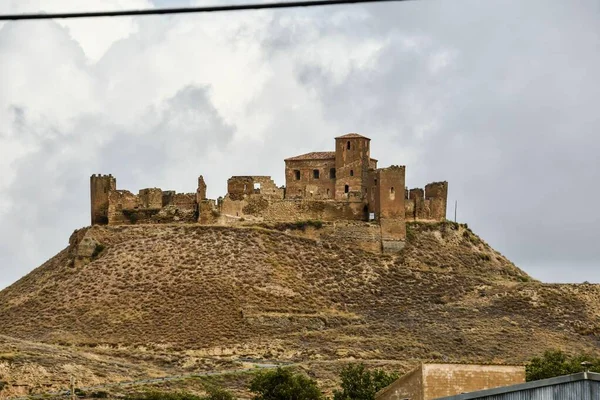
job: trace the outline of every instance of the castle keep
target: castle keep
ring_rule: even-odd
[[[403,248],[406,233],[405,220],[440,221],[446,217],[448,182],[431,183],[422,188],[408,190],[405,185],[405,166],[377,167],[377,161],[370,156],[370,139],[354,132],[335,138],[335,151],[313,152],[285,159],[285,186],[278,187],[269,176],[234,176],[229,179],[225,197],[214,200],[206,199],[206,185],[201,175],[195,193],[177,193],[156,188],[141,189],[137,195],[125,190],[117,190],[115,178],[111,175],[92,175],[91,180],[91,223],[113,225],[143,223],[190,223],[232,225],[254,223],[270,223],[315,220],[330,223],[324,234],[337,241],[347,242],[372,251],[394,251]]]

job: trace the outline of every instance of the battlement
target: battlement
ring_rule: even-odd
[[[403,247],[406,234],[405,220],[441,221],[446,216],[448,182],[432,182],[422,188],[408,189],[405,185],[406,166],[394,165],[384,168],[377,168],[377,160],[370,157],[370,139],[354,133],[335,138],[335,151],[313,152],[284,159],[286,185],[279,188],[270,176],[252,175],[233,176],[227,180],[227,194],[215,201],[206,197],[207,186],[202,175],[198,177],[196,193],[178,193],[157,188],[145,188],[134,194],[126,190],[117,190],[115,178],[111,175],[92,175],[90,179],[92,224],[175,223],[173,222],[231,225],[259,222],[283,222],[309,220],[317,220],[339,223],[345,221],[353,224],[368,223],[378,227],[377,234],[370,239],[368,244],[358,243],[359,247],[373,248],[374,240],[380,243],[380,251],[397,251]],[[362,235],[351,235],[355,242]],[[349,231],[343,228],[335,235]]]

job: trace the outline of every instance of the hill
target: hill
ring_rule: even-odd
[[[162,354],[185,354],[187,370],[199,368],[203,358],[235,359],[251,357],[308,362],[336,363],[354,359],[411,363],[421,360],[504,362],[522,362],[549,347],[590,351],[598,350],[600,289],[595,285],[552,285],[536,282],[463,225],[448,223],[408,223],[407,246],[399,255],[379,255],[304,238],[261,227],[238,228],[191,225],[94,226],[74,232],[68,247],[46,263],[0,293],[0,335],[51,345],[70,345],[96,354],[100,349],[144,349],[147,358],[155,357],[159,366]],[[116,377],[94,375],[94,379],[108,381]]]

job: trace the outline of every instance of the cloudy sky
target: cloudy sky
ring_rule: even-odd
[[[333,149],[333,136],[356,131],[372,138],[372,152],[382,165],[406,164],[408,186],[416,187],[435,180],[449,180],[450,204],[458,200],[458,218],[533,277],[549,282],[600,282],[599,207],[600,181],[600,3],[596,0],[425,0],[421,1],[306,9],[175,16],[0,23],[0,288],[7,286],[65,247],[73,230],[89,224],[89,176],[94,173],[113,173],[120,188],[133,190],[150,186],[192,193],[198,174],[204,174],[211,198],[225,194],[227,177],[238,174],[267,174],[283,185],[283,158],[304,152]],[[7,0],[0,2],[0,13],[116,9],[214,4],[208,0],[197,1],[105,0]]]

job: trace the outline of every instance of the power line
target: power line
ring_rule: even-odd
[[[89,18],[108,17],[131,16],[156,15],[200,13],[269,9],[275,9],[324,6],[333,5],[363,3],[398,2],[411,1],[410,0],[311,0],[307,1],[299,1],[268,3],[242,4],[232,5],[197,7],[163,8],[155,9],[84,12],[55,13],[17,14],[0,15],[0,21],[4,21],[56,19]]]

